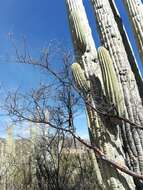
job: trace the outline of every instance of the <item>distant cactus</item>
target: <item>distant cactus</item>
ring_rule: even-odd
[[[12,125],[8,127],[7,130],[6,146],[6,152],[10,154],[15,155],[15,146],[14,131],[14,126]]]

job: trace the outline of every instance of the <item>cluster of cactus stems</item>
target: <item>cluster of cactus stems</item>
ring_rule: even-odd
[[[88,125],[89,133],[92,145],[96,144],[109,158],[114,159],[131,170],[143,175],[143,130],[131,126],[131,124],[119,119],[114,121],[111,115],[115,115],[119,117],[125,118],[143,127],[143,104],[142,100],[143,96],[143,83],[133,51],[129,41],[128,36],[123,25],[117,8],[113,0],[90,0],[94,11],[102,46],[97,49],[93,39],[86,13],[82,0],[66,0],[67,9],[69,21],[75,52],[76,63],[73,63],[71,67],[77,88],[83,94],[87,111]],[[97,172],[95,178],[97,182],[97,189],[114,190],[123,190],[128,189],[133,190],[143,188],[142,182],[113,168],[105,163],[98,157],[94,154],[93,158],[95,167]],[[124,0],[133,26],[141,57],[143,57],[143,21],[142,4],[140,0]],[[106,117],[101,112],[105,112],[110,115]],[[100,111],[96,112],[95,109]]]

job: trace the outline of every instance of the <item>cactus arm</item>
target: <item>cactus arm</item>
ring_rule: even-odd
[[[102,71],[103,81],[105,88],[105,93],[107,97],[109,102],[114,104],[117,107],[119,115],[122,115],[123,113],[124,98],[120,92],[119,83],[116,74],[111,57],[110,56],[108,51],[104,47],[100,47],[99,49],[98,47],[98,55],[101,68]]]
[[[75,56],[76,60],[81,66],[84,69],[86,77],[89,78],[89,75],[97,74],[98,76],[102,74],[101,73],[100,69],[96,69],[100,67],[99,66],[97,57],[97,53],[91,30],[83,4],[82,0],[76,0],[78,1],[72,0],[66,0],[67,9],[69,22],[71,31],[71,36],[72,36],[75,53]],[[98,72],[95,71],[99,70],[98,71]]]
[[[89,93],[90,89],[90,85],[89,80],[88,82],[85,76],[84,71],[81,67],[80,64],[77,63],[73,63],[71,67],[74,79],[76,84],[78,88],[82,93],[87,95]]]
[[[143,64],[143,4],[141,0],[125,0],[123,1],[127,10],[132,26],[134,33],[135,38],[137,43],[139,52],[142,62]]]
[[[85,9],[83,5],[82,0],[74,1],[76,0],[67,0],[66,2],[68,11],[68,15],[70,26],[71,28],[73,41],[75,50],[78,57],[82,55],[88,48],[88,52],[91,49],[95,49],[95,46],[91,31],[86,14]]]

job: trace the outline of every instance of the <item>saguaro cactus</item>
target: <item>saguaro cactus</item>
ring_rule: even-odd
[[[119,136],[118,123],[114,124],[114,128],[112,129],[113,124],[109,117],[106,118],[101,114],[95,112],[90,106],[91,106],[101,111],[102,110],[108,111],[109,105],[105,92],[105,87],[103,83],[102,75],[106,75],[109,80],[109,89],[115,87],[112,82],[116,77],[116,82],[118,83],[115,71],[112,64],[108,65],[105,60],[104,62],[110,72],[100,74],[102,70],[99,64],[97,53],[90,29],[85,11],[82,0],[66,0],[67,7],[68,11],[68,15],[73,41],[77,63],[74,63],[71,67],[76,84],[78,88],[83,95],[85,100],[89,124],[89,130],[91,141],[94,147],[94,143],[106,154],[112,159],[116,158],[121,164],[125,165],[124,157],[122,156],[121,152],[123,152],[122,148],[122,144]],[[95,179],[97,183],[97,189],[103,189],[112,190],[119,189],[123,190],[128,189],[134,189],[135,187],[133,183],[132,177],[126,175],[117,171],[110,166],[108,166],[96,156],[93,160],[95,160],[94,165],[97,170],[96,174]],[[111,94],[112,90],[108,92],[108,97],[113,97],[109,99],[115,104],[119,101],[119,99],[116,92],[114,92],[114,95]],[[112,69],[114,73],[111,78],[109,75]],[[125,183],[121,182],[119,176],[124,179]]]
[[[123,93],[125,105],[125,117],[129,119],[130,121],[135,122],[141,125],[142,127],[143,121],[141,115],[143,112],[142,102],[141,98],[139,94],[139,88],[140,88],[137,84],[133,73],[131,67],[123,41],[116,21],[110,5],[109,0],[92,0],[92,4],[93,6],[100,35],[102,44],[109,50],[111,57],[113,61],[115,70],[118,78],[119,84],[121,88],[121,93]],[[142,163],[143,151],[143,143],[142,138],[143,134],[142,130],[136,129],[132,129],[126,123],[127,127],[123,128],[125,129],[124,134],[126,134],[126,146],[130,146],[131,154],[135,156],[132,157],[137,157],[134,162],[133,167],[134,171],[143,173]],[[136,146],[134,148],[133,150],[132,143]],[[129,149],[127,149],[128,154],[130,154]],[[135,149],[137,154],[133,154]],[[132,142],[130,141],[132,138]]]
[[[142,62],[143,64],[143,4],[141,0],[123,0],[124,3],[126,8],[127,8],[128,13],[129,17],[130,20],[132,25],[135,37],[138,47],[138,48]]]
[[[14,126],[10,126],[7,128],[7,132],[6,147],[6,152],[9,154],[15,155],[15,146],[14,133],[13,135],[14,131],[13,133],[14,129]]]

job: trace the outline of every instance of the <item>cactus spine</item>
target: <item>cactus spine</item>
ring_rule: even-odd
[[[140,56],[142,60],[142,64],[143,62],[143,4],[141,0],[125,0],[123,1],[125,5],[125,6],[127,9],[129,17],[131,22],[135,37],[137,43]]]

